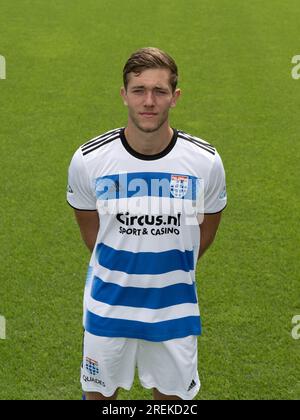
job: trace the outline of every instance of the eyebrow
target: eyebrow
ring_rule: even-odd
[[[131,89],[142,89],[147,88],[143,85],[139,85],[135,86],[132,86]],[[167,91],[168,89],[168,88],[157,86],[155,86],[154,89],[158,89]]]

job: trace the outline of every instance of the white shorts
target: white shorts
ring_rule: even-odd
[[[149,389],[155,388],[163,394],[179,396],[182,400],[192,400],[200,390],[200,382],[198,374],[197,336],[192,336],[160,342],[154,342],[137,339],[106,337],[101,337],[85,332],[84,338],[83,357],[81,372],[81,381],[83,392],[98,392],[107,397],[113,395],[117,388],[121,387],[127,390],[131,389],[134,379],[136,366],[137,368],[140,382],[143,387]]]

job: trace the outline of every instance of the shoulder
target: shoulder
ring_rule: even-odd
[[[73,155],[70,165],[69,171],[74,172],[86,172],[95,166],[97,166],[98,161],[102,151],[107,151],[107,148],[103,147],[103,146],[111,144],[115,140],[119,138],[122,128],[118,128],[106,132],[91,139],[80,146],[77,149]]]
[[[193,153],[199,154],[205,158],[206,157],[211,160],[214,161],[216,154],[217,156],[217,151],[215,147],[211,144],[203,139],[185,132],[181,130],[177,130],[178,136],[178,138],[182,143],[184,145]]]
[[[122,127],[120,128],[116,128],[112,130],[103,133],[93,138],[81,145],[77,151],[78,153],[80,152],[83,157],[87,156],[88,155],[93,154],[93,152],[99,151],[104,146],[108,144],[110,144],[115,140],[119,138],[120,138],[121,132],[123,128]]]
[[[178,138],[181,142],[183,149],[180,154],[187,156],[190,162],[191,167],[198,168],[202,171],[200,172],[210,178],[212,178],[219,176],[224,176],[224,168],[222,160],[220,155],[217,150],[215,146],[199,137],[189,134],[181,130],[177,130],[178,134]]]

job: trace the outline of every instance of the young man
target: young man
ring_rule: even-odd
[[[193,399],[201,388],[197,368],[197,337],[201,332],[200,319],[195,282],[196,263],[213,241],[219,225],[222,211],[226,205],[225,175],[221,159],[215,148],[203,140],[170,127],[169,122],[169,109],[176,106],[181,91],[177,87],[177,66],[170,56],[157,48],[144,48],[131,55],[124,67],[121,95],[128,110],[128,126],[109,131],[87,142],[76,151],[69,168],[68,202],[74,209],[83,240],[92,253],[86,282],[84,302],[84,345],[81,383],[87,399],[116,399],[119,386],[130,390],[137,366],[141,385],[152,390],[154,399]]]

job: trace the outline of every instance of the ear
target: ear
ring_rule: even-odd
[[[173,97],[171,103],[171,108],[177,107],[176,106],[178,98],[181,96],[181,91],[180,89],[176,89],[173,95]]]
[[[128,106],[127,99],[127,95],[126,91],[124,87],[122,87],[120,91],[121,97],[122,95],[123,101],[125,106]]]

